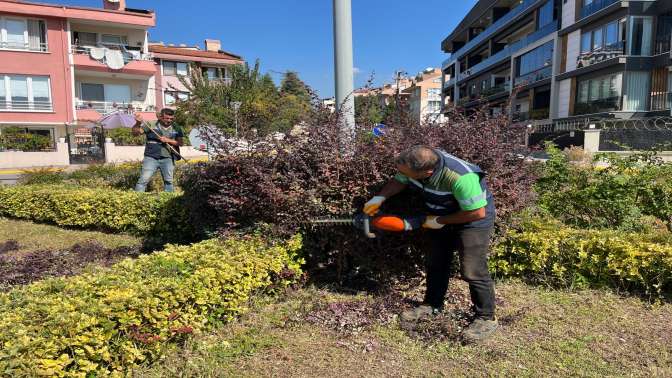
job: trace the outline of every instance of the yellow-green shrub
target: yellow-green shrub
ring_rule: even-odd
[[[494,249],[491,261],[491,267],[498,276],[515,276],[559,286],[609,286],[634,291],[643,291],[652,295],[661,295],[672,288],[672,246],[666,238],[654,235],[621,232],[610,230],[580,230],[567,227],[558,222],[539,219],[526,221],[521,231],[511,231]]]
[[[96,189],[50,185],[27,185],[25,186],[0,187],[0,216],[4,216],[57,224],[61,226],[127,232],[142,236],[167,232],[184,234],[190,232],[185,214],[178,202],[180,197],[171,193],[149,194],[107,189]]]
[[[288,285],[299,273],[302,262],[297,255],[302,239],[295,237],[284,243],[270,244],[257,237],[222,241],[210,240],[189,246],[169,246],[165,251],[122,262],[109,269],[99,269],[76,277],[51,279],[0,294],[0,376],[119,376],[127,372],[130,367],[155,360],[168,348],[192,333],[197,333],[217,323],[230,320],[243,311],[250,294],[260,289]]]

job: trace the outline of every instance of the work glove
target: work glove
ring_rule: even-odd
[[[442,228],[446,225],[438,223],[438,216],[427,216],[426,220],[425,221],[422,226],[423,228],[428,229],[437,230]]]
[[[364,205],[363,212],[369,216],[374,216],[379,210],[381,206],[386,199],[385,197],[381,196],[375,196]]]

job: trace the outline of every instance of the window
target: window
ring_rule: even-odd
[[[612,22],[606,26],[605,37],[605,46],[608,47],[612,46],[618,43],[619,42],[618,23],[616,22]]]
[[[630,20],[630,55],[636,55],[647,56],[651,55],[652,35],[652,29],[653,25],[651,17],[631,17]]]
[[[16,18],[4,17],[0,17],[0,48],[9,49],[27,50],[32,51],[47,51],[46,30],[46,26],[44,21],[40,20]]]
[[[436,96],[440,96],[441,92],[441,89],[437,88],[431,88],[427,90],[427,94],[429,97]]]
[[[593,36],[592,48],[595,52],[595,50],[600,50],[603,46],[603,30],[602,28],[598,28],[592,32]]]
[[[522,76],[541,69],[551,65],[553,56],[553,41],[551,41],[517,58],[518,69],[518,77]]]
[[[619,29],[623,28],[623,21],[615,21],[586,32],[581,35],[581,52],[586,53],[596,51],[618,51],[623,49],[622,38]]]
[[[0,110],[41,110],[52,111],[52,106],[50,92],[50,82],[48,77],[36,76],[12,75],[0,75]]]
[[[75,44],[78,46],[94,46],[94,47],[98,45],[97,37],[97,33],[81,32],[74,32]]]
[[[554,20],[554,0],[549,0],[539,9],[538,14],[538,22],[537,29],[540,29],[545,26],[553,22]]]
[[[610,111],[620,110],[621,84],[621,74],[612,74],[591,79],[579,81],[577,87],[577,101],[575,109],[575,115],[596,113]]]
[[[176,102],[181,101],[185,101],[189,99],[189,93],[187,92],[170,91],[166,91],[165,94],[165,101],[164,101],[166,106],[171,106],[175,104]]]
[[[109,35],[103,34],[101,37],[101,43],[104,45],[117,46],[124,45],[124,46],[128,45],[127,37],[125,36],[113,35]]]
[[[229,72],[226,68],[204,67],[203,70],[204,75],[210,80],[225,79],[229,78]],[[404,90],[401,87],[400,90]]]
[[[105,100],[104,89],[104,85],[100,84],[81,83],[81,99],[85,101],[91,101],[104,102]]]
[[[441,102],[439,101],[429,101],[427,107],[427,111],[433,113],[435,113],[440,112],[441,108]]]
[[[177,65],[177,75],[181,76],[185,76],[188,75],[188,64],[183,62],[178,62]]]
[[[581,38],[581,52],[583,53],[590,52],[591,50],[591,39],[592,35],[589,31],[588,33],[584,33]]]
[[[127,104],[132,102],[130,86],[126,85],[99,84],[95,83],[81,83],[81,100],[85,101],[102,102],[110,102],[120,104]]]
[[[163,74],[167,76],[187,76],[189,71],[188,68],[189,68],[188,63],[183,62],[163,61],[163,68],[164,70]]]

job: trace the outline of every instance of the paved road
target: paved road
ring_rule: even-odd
[[[0,174],[0,185],[14,185],[19,177],[19,175],[17,174],[7,174],[3,172],[1,173]]]

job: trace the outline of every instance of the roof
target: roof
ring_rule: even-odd
[[[479,0],[472,8],[453,31],[451,32],[449,36],[442,41],[442,49],[447,52],[447,50],[452,50],[452,42],[455,37],[466,30],[475,22],[482,17],[493,6],[497,3],[497,0]]]
[[[153,27],[156,23],[156,16],[153,11],[143,10],[139,10],[128,8],[125,10],[113,10],[101,8],[72,6],[35,2],[20,0],[0,0],[0,12],[16,13],[21,14],[29,14],[34,16],[53,17],[90,20],[104,22],[110,22],[141,26],[146,27]]]
[[[241,56],[220,50],[219,52],[199,50],[195,50],[181,47],[176,47],[156,45],[150,45],[148,50],[156,56],[160,58],[164,55],[173,57],[178,56],[185,57],[214,59],[229,60],[233,60],[242,62],[244,60]]]

